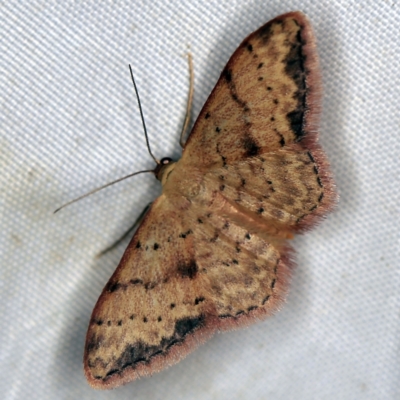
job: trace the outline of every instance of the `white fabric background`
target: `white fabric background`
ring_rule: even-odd
[[[399,43],[400,10],[398,1],[268,1],[264,0],[172,1],[132,1],[128,2],[18,1],[3,2],[0,9],[0,169],[1,210],[0,393],[1,399],[286,399],[400,399],[399,355],[400,325],[399,196],[400,192]],[[341,197],[337,210],[313,232],[294,240],[298,261],[286,305],[278,315],[243,330],[218,335],[179,364],[160,373],[107,393],[92,390],[86,383],[82,369],[84,339],[92,307],[119,260],[128,242],[98,260],[94,256],[121,235],[159,190],[158,182],[150,175],[136,177],[90,197],[53,216],[52,211],[65,202],[100,185],[136,170],[154,167],[148,155],[127,64],[133,65],[154,153],[158,157],[179,155],[178,138],[187,98],[188,70],[184,55],[190,45],[195,65],[194,117],[198,113],[232,52],[245,36],[278,14],[297,9],[306,12],[313,24],[318,42],[324,88],[320,140],[329,158]]]

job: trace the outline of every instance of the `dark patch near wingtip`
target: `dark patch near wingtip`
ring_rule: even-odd
[[[205,119],[208,119],[210,117],[210,113],[208,111],[205,116]]]
[[[136,245],[136,248],[141,248],[141,244],[139,240]]]
[[[305,109],[301,108],[293,111],[287,114],[287,119],[289,120],[291,128],[295,135],[297,140],[301,140],[303,136],[307,133],[303,130],[304,123],[303,125],[304,113]]]
[[[256,33],[258,37],[262,39],[264,45],[268,42],[272,34],[271,27],[271,23],[267,23],[267,24],[260,28]]]
[[[205,325],[205,318],[202,314],[197,317],[182,318],[175,323],[174,333],[168,338],[163,337],[158,345],[149,345],[141,341],[128,345],[123,352],[120,358],[114,362],[112,367],[103,379],[105,380],[115,374],[120,373],[127,368],[134,368],[138,363],[149,362],[154,357],[166,352],[175,345],[182,342],[186,336],[193,333],[198,329]]]
[[[295,42],[291,44],[290,50],[284,61],[286,63],[285,68],[286,74],[295,82],[297,89],[294,97],[297,101],[297,106],[294,110],[287,114],[287,118],[290,122],[291,128],[296,136],[297,141],[301,140],[306,134],[304,127],[304,116],[307,109],[307,104],[306,100],[307,94],[306,73],[305,66],[306,55],[302,51],[305,42],[302,37],[302,29],[300,28],[296,36]]]
[[[101,342],[103,339],[102,335],[99,335],[93,334],[87,342],[86,345],[86,351],[89,355],[92,351],[97,350],[100,348]]]
[[[253,51],[253,47],[252,44],[248,43],[246,43],[246,47],[249,52],[252,52]]]
[[[249,157],[257,156],[260,152],[260,148],[254,138],[247,134],[248,135],[245,135],[242,141],[243,146],[246,151],[246,156]]]
[[[189,318],[191,317],[189,317],[178,320],[175,325],[175,335],[181,338],[203,326],[204,326],[205,319],[204,316],[200,315],[201,316]]]
[[[198,267],[195,261],[193,260],[192,260],[188,263],[182,263],[178,265],[177,270],[178,274],[183,278],[185,278],[194,279],[198,272]]]

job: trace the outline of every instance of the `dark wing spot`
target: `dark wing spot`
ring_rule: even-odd
[[[134,285],[143,284],[143,281],[140,279],[132,279],[131,281],[130,279],[130,283]]]
[[[257,68],[258,69],[262,68],[264,64],[264,63],[261,62],[261,64],[260,62]]]
[[[259,214],[260,214],[264,212],[264,210],[262,207],[258,209],[257,212]]]
[[[109,282],[107,286],[107,291],[111,293],[116,291],[122,287],[122,285],[118,282]]]
[[[208,119],[210,117],[210,113],[208,111],[205,116],[205,119]]]
[[[231,70],[227,69],[225,69],[222,74],[223,74],[224,77],[227,83],[230,83],[232,81],[232,77]]]
[[[177,270],[178,274],[183,278],[187,278],[192,279],[196,276],[198,271],[198,267],[195,261],[191,260],[190,262],[185,264],[183,263],[178,265]]]
[[[221,130],[219,127],[216,127],[216,131],[218,134]]]
[[[247,45],[247,50],[250,52],[254,51],[253,50],[253,46],[250,44]]]
[[[157,250],[159,248],[159,244],[158,243],[154,243],[154,247],[153,245],[154,250]]]
[[[205,298],[203,297],[197,297],[195,300],[194,304],[197,305],[205,300]]]
[[[170,306],[171,309],[175,308],[176,305],[173,303],[171,303]]]
[[[249,240],[250,240],[251,237],[249,233],[246,233],[245,238]]]
[[[136,248],[141,248],[141,244],[139,240],[136,245]]]
[[[244,139],[243,140],[243,146],[246,151],[246,156],[248,157],[252,157],[258,155],[260,151],[260,148],[254,138],[253,138],[249,135],[245,135]]]

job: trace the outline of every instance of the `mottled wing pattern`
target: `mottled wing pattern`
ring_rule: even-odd
[[[183,339],[205,325],[202,298],[202,289],[204,282],[197,276],[198,268],[195,262],[193,239],[190,228],[191,221],[184,218],[181,208],[186,205],[178,202],[171,203],[164,195],[154,202],[124,255],[119,266],[104,289],[93,312],[87,335],[84,360],[86,377],[92,386],[100,388],[113,387],[158,370],[165,366],[165,357],[156,357],[168,353],[171,359],[169,363],[180,358],[180,352],[185,352],[184,348],[193,347],[193,343],[186,343],[182,346]]]
[[[179,161],[159,168],[157,175],[163,186],[163,194],[155,201],[127,249],[120,264],[102,293],[93,312],[87,336],[84,361],[87,379],[94,388],[112,388],[142,376],[156,372],[178,361],[217,331],[245,325],[274,312],[282,301],[286,292],[291,268],[290,248],[286,241],[296,232],[311,226],[333,206],[335,195],[325,156],[317,143],[316,127],[320,94],[319,76],[314,39],[308,22],[302,13],[294,12],[276,18],[248,37],[232,56],[198,118]]]
[[[311,27],[305,16],[299,12],[293,12],[275,18],[245,39],[233,55],[224,69],[217,84],[203,108],[188,139],[181,161],[185,165],[195,164],[217,178],[213,185],[222,188],[226,197],[252,212],[258,212],[267,219],[273,217],[273,224],[285,230],[298,231],[311,225],[331,208],[336,197],[325,157],[317,142],[317,132],[321,93],[320,76],[315,41]]]
[[[192,204],[184,198],[171,200],[163,194],[153,205],[124,255],[119,266],[104,289],[93,312],[88,330],[85,351],[85,373],[92,386],[99,388],[111,388],[157,371],[178,361],[208,338],[218,329],[226,329],[252,322],[255,313],[268,314],[278,305],[283,298],[289,272],[287,266],[286,254],[280,254],[285,245],[271,238],[267,240],[252,234],[226,215],[229,207],[221,215],[214,211],[221,206],[221,198],[206,207]]]

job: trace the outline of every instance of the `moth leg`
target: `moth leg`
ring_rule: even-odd
[[[120,245],[137,227],[141,222],[149,209],[152,203],[151,201],[143,210],[134,223],[124,234],[111,245],[96,255],[96,258],[99,258]]]
[[[183,149],[185,144],[183,140],[189,124],[190,122],[192,106],[193,95],[194,91],[194,75],[193,60],[192,56],[190,52],[188,52],[188,54],[189,78],[190,82],[189,83],[189,89],[187,105],[185,118],[181,133],[180,140],[180,144]]]

